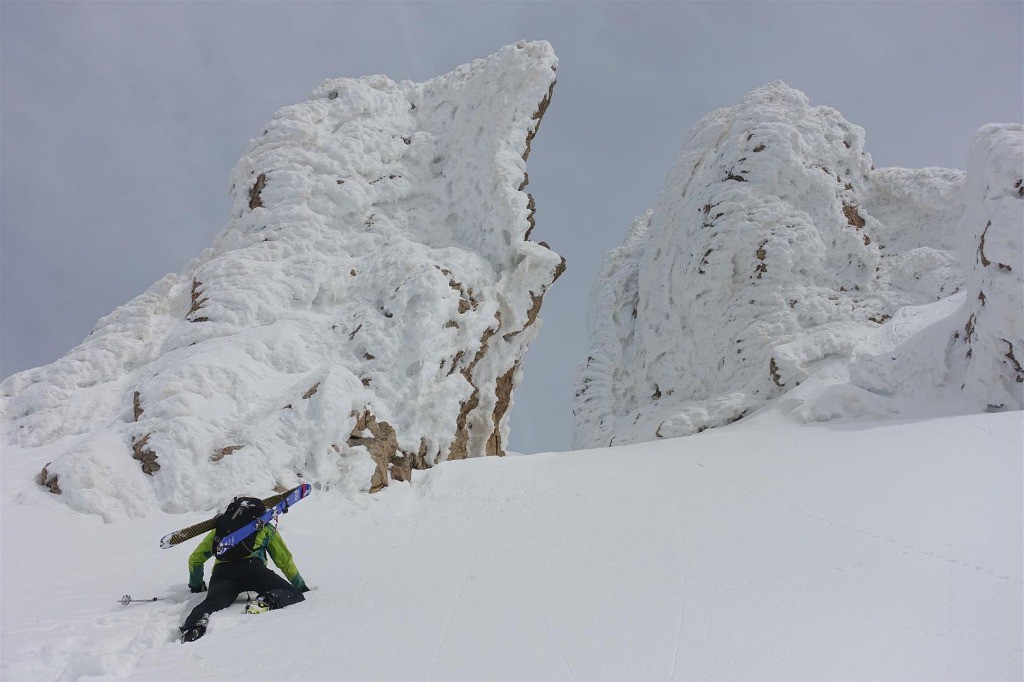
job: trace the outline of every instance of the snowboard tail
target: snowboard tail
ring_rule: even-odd
[[[212,518],[165,535],[160,541],[161,548],[169,548],[213,530],[216,526],[217,516]],[[265,507],[270,508],[275,506],[287,498],[292,494],[305,488],[306,492],[301,497],[308,495],[309,484],[304,484],[282,493],[274,495],[262,500]]]

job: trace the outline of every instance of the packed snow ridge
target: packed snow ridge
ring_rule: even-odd
[[[864,131],[828,107],[810,106],[806,95],[777,81],[749,93],[738,106],[709,113],[690,132],[656,207],[635,220],[623,244],[608,254],[592,293],[589,351],[576,376],[574,447],[595,447],[687,435],[738,420],[769,403],[799,421],[980,412],[1024,407],[1024,300],[1024,191],[1021,164],[1024,153],[1024,129],[1019,125],[987,125],[977,132],[965,172],[945,169],[875,169],[864,147]]]
[[[48,462],[38,479],[75,508],[111,517],[140,515],[156,507],[170,512],[215,508],[240,490],[258,494],[308,481],[349,490],[375,490],[443,460],[503,454],[509,430],[508,413],[528,345],[539,330],[538,313],[546,290],[564,269],[564,258],[529,237],[535,221],[525,162],[554,87],[557,59],[547,42],[521,42],[426,83],[395,82],[384,76],[326,81],[305,102],[279,110],[234,169],[229,183],[233,215],[212,246],[177,274],[167,275],[139,296],[102,319],[84,342],[53,364],[14,375],[0,385],[6,443],[13,449],[44,449]]]

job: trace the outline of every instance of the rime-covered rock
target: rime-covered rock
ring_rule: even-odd
[[[623,244],[608,255],[593,289],[589,322],[591,347],[577,374],[574,447],[590,447],[685,435],[738,420],[770,402],[802,420],[898,414],[914,409],[896,398],[925,394],[957,412],[985,408],[986,403],[1020,407],[1020,391],[1007,350],[1020,336],[1021,283],[1019,271],[1022,219],[1019,197],[1020,127],[992,127],[981,130],[967,173],[950,169],[875,169],[864,147],[864,132],[829,107],[811,106],[804,94],[778,82],[750,92],[739,105],[708,114],[689,133],[656,207],[634,221]],[[953,328],[932,326],[956,316],[962,328],[969,316],[964,299],[986,289],[987,328],[973,326],[975,353],[984,345],[984,360],[973,354],[966,369],[946,357]],[[996,245],[1007,267],[972,265],[981,239]],[[941,339],[942,358],[918,350],[895,362],[901,351],[920,344],[915,335]],[[982,236],[983,214],[992,216],[991,236]],[[968,261],[958,255],[965,240],[974,245]],[[997,374],[1008,391],[990,386]]]
[[[7,456],[35,456],[48,463],[38,482],[60,491],[74,508],[111,516],[143,514],[150,507],[176,511],[212,508],[242,491],[256,494],[306,481],[355,490],[374,489],[442,460],[503,453],[508,434],[508,413],[524,353],[539,328],[537,316],[545,292],[564,267],[564,259],[531,239],[534,204],[527,192],[526,159],[555,84],[556,57],[546,41],[515,44],[421,85],[380,76],[326,81],[305,102],[279,110],[230,175],[232,213],[227,227],[198,258],[101,320],[82,344],[51,365],[16,374],[1,384]]]
[[[961,221],[961,232],[967,269],[966,299],[956,318],[963,321],[964,327],[955,331],[951,362],[956,377],[963,377],[961,388],[978,404],[1019,410],[1024,408],[1024,321],[1024,181],[1024,126],[988,125],[978,132],[971,149],[965,190],[967,207]]]

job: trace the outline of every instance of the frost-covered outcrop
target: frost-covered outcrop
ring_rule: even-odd
[[[226,228],[200,257],[104,318],[85,341],[58,362],[10,377],[1,386],[8,457],[39,447],[48,462],[39,481],[64,495],[73,507],[110,516],[141,514],[156,506],[168,511],[211,508],[240,491],[259,493],[305,481],[354,489],[375,489],[442,460],[501,453],[508,437],[508,412],[524,354],[539,328],[537,317],[544,294],[564,268],[564,259],[530,238],[535,203],[527,192],[526,159],[555,84],[556,57],[546,41],[515,44],[422,85],[381,76],[325,81],[306,102],[279,110],[237,165],[229,181],[233,212]]]
[[[988,125],[980,130],[971,149],[965,191],[967,206],[961,222],[964,259],[968,265],[965,303],[954,318],[964,326],[953,334],[955,345],[952,351],[953,375],[963,380],[961,387],[978,404],[1022,409],[1022,388],[1024,381],[1024,304],[1024,172],[1024,126]]]
[[[577,373],[574,447],[590,447],[690,434],[738,420],[777,397],[780,408],[803,420],[901,413],[916,410],[972,411],[991,405],[1021,408],[1021,248],[1021,126],[989,126],[979,132],[966,174],[948,169],[875,169],[864,147],[864,132],[831,108],[810,106],[805,95],[778,81],[749,93],[738,106],[712,112],[691,130],[655,209],[635,220],[624,243],[608,255],[592,295],[589,354]]]

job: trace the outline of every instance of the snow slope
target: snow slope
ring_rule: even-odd
[[[443,463],[375,496],[318,491],[283,518],[280,527],[307,582],[315,587],[305,603],[257,617],[243,615],[241,602],[213,617],[207,637],[191,645],[177,644],[175,627],[198,599],[185,588],[188,546],[162,551],[156,544],[163,533],[199,519],[201,514],[164,514],[105,525],[98,517],[76,513],[44,490],[23,485],[42,463],[30,457],[6,461],[3,498],[4,680],[327,680],[894,680],[907,681],[1020,680],[1022,675],[1022,412],[911,421],[831,423],[795,427],[769,414],[686,438],[605,449]],[[168,600],[124,608],[114,603],[125,593]]]
[[[444,460],[503,453],[508,434],[508,412],[544,294],[564,268],[564,259],[530,238],[534,206],[527,188],[526,159],[554,86],[557,59],[547,42],[523,42],[425,83],[395,82],[383,76],[326,81],[303,103],[281,109],[244,154],[231,175],[232,218],[211,247],[185,267],[99,321],[89,338],[55,363],[10,377],[0,385],[6,456],[13,459],[39,447],[49,453],[39,479],[76,509],[112,518],[142,515],[155,508],[173,511],[212,509],[226,501],[227,490],[266,491],[291,487],[300,479],[357,490],[376,489]]]
[[[749,93],[738,106],[710,113],[691,130],[656,207],[634,221],[623,244],[609,254],[591,295],[589,355],[579,368],[574,406],[574,447],[594,447],[685,435],[735,421],[776,400],[800,422],[844,417],[918,416],[1024,408],[1024,372],[1017,358],[1024,343],[1024,191],[1021,187],[1024,135],[1021,125],[986,126],[976,136],[965,173],[947,169],[874,169],[864,146],[864,131],[830,108],[810,105],[805,95],[777,81]]]

